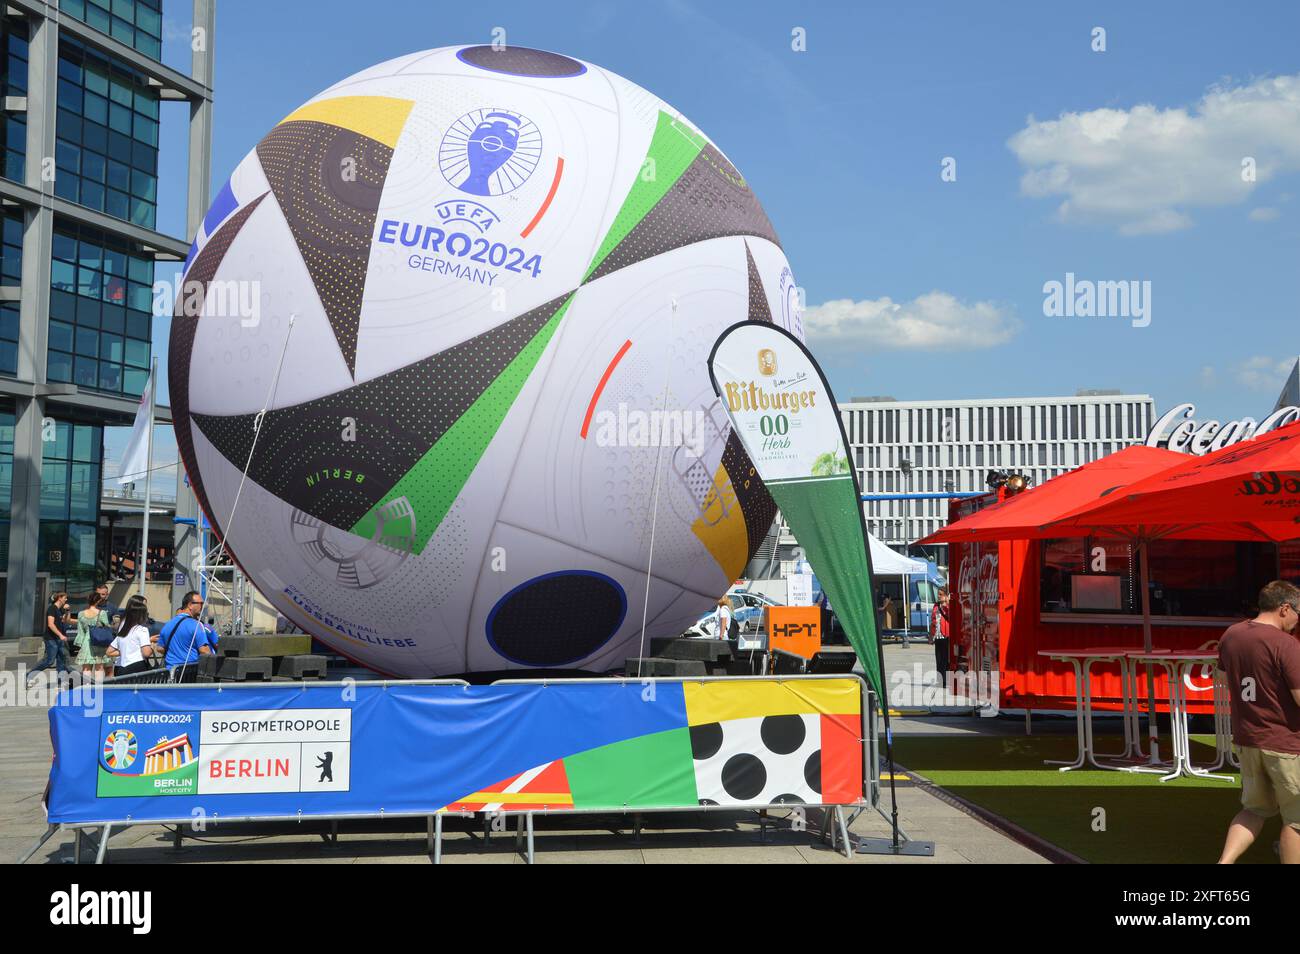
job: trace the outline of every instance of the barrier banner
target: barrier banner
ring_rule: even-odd
[[[84,706],[75,691],[62,693],[50,713],[54,757],[46,806],[53,824],[432,813],[439,811],[531,811],[680,808],[708,805],[751,807],[785,804],[838,805],[861,803],[864,791],[862,681],[853,676],[742,678],[697,681],[617,680],[499,683],[490,686],[438,683],[237,684],[222,687],[106,687]]]

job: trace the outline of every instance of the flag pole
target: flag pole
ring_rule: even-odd
[[[147,572],[147,555],[151,502],[152,456],[153,437],[156,402],[157,372],[157,357],[153,356],[151,363],[151,372],[147,385],[149,392],[149,403],[144,505],[142,517],[142,529],[140,555],[137,570],[139,582],[139,594],[144,597]]]

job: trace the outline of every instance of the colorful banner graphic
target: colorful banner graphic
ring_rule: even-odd
[[[816,361],[796,337],[771,322],[747,321],[731,326],[716,342],[709,360],[711,379],[743,446],[801,546],[876,691],[883,694],[872,580],[856,472],[851,462],[833,394]]]
[[[344,684],[108,689],[94,697],[102,705],[89,710],[65,692],[50,711],[54,756],[48,800],[50,822],[70,824],[168,820],[433,813],[439,811],[531,811],[684,808],[701,805],[857,804],[864,795],[862,682],[855,677],[742,678],[700,682],[610,681],[495,684]]]

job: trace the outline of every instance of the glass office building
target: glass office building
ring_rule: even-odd
[[[103,34],[110,36],[156,61],[161,59],[162,13],[162,0],[75,0],[60,0],[58,6],[62,13],[79,19]]]
[[[152,353],[154,264],[183,260],[208,200],[211,123],[213,0],[193,0],[193,26],[200,31],[188,74],[162,64],[162,0],[59,0],[57,20],[51,17],[55,5],[37,0],[10,0],[0,21],[0,86],[6,115],[0,139],[0,197],[3,201],[0,271],[0,594],[6,637],[31,634],[47,593],[60,588],[80,595],[104,575],[107,553],[100,525],[104,427],[130,424],[147,381]],[[169,101],[188,103],[189,145],[186,237],[157,231],[160,134],[163,105]]]

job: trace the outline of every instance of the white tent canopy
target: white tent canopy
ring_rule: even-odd
[[[891,549],[876,537],[868,534],[869,545],[873,574],[877,576],[892,575],[925,576],[929,570],[926,561],[906,557]]]

